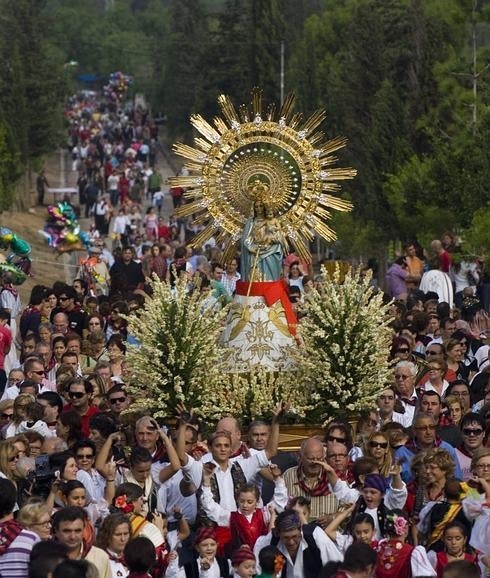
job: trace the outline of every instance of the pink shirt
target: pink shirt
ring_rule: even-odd
[[[6,354],[5,350],[8,350],[11,345],[12,341],[12,335],[10,330],[8,326],[0,326],[0,369],[4,369],[4,362]]]

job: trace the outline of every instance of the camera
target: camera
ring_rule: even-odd
[[[50,468],[49,455],[45,454],[41,454],[35,458],[35,469],[28,474],[27,479],[32,485],[32,494],[46,499],[51,491],[51,488],[57,476],[57,470]]]

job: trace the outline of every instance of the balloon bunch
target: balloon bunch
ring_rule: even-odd
[[[110,101],[115,102],[120,102],[124,97],[129,87],[133,81],[132,77],[123,73],[119,71],[110,74],[109,79],[109,83],[104,86],[104,94]]]
[[[0,277],[2,282],[17,285],[21,285],[27,278],[31,269],[31,261],[30,256],[31,248],[28,242],[20,238],[8,228],[4,227],[0,227],[0,248],[10,252],[6,257],[0,253]]]
[[[73,206],[69,203],[64,201],[54,205],[47,206],[48,216],[43,230],[39,231],[45,238],[50,246],[60,253],[69,252],[76,250],[82,250],[90,245],[89,233],[80,230],[80,226],[75,212]]]

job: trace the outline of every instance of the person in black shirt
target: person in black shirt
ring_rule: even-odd
[[[111,284],[111,294],[115,294],[120,293],[125,294],[133,291],[143,284],[145,280],[142,270],[142,264],[133,260],[133,251],[131,247],[125,247],[122,252],[122,258],[114,263],[110,270]]]

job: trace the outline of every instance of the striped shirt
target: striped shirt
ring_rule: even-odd
[[[40,539],[38,535],[32,532],[23,529],[21,532],[10,545],[5,553],[0,556],[0,575],[6,578],[28,578],[30,554],[33,547]]]
[[[311,496],[300,487],[297,472],[298,466],[296,466],[286,470],[283,475],[284,480],[286,484],[289,497],[295,497],[299,496],[308,497],[311,499],[311,511],[310,515],[311,519],[316,519],[324,515],[333,514],[337,513],[338,509],[338,501],[333,493],[321,496]],[[330,493],[331,489],[329,485]]]

